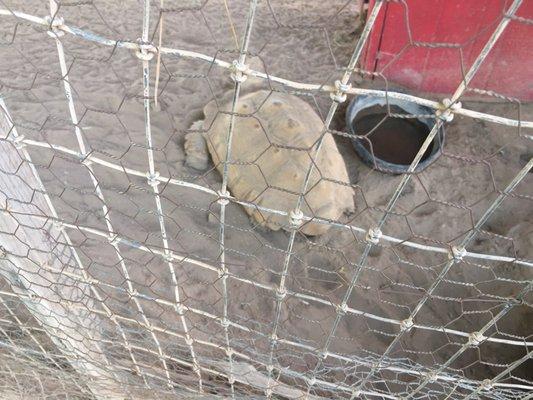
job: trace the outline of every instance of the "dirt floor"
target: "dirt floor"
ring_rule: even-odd
[[[458,116],[447,126],[443,155],[429,168],[413,176],[383,230],[384,235],[443,248],[456,244],[533,155],[533,144],[516,129]],[[283,304],[278,337],[303,347],[281,343],[274,352],[275,362],[290,370],[305,374],[316,367],[317,378],[352,386],[369,368],[329,357],[321,364],[309,348],[321,349],[336,317],[336,308],[345,294],[365,244],[363,233],[336,226],[320,237],[296,236],[287,279],[288,292],[309,295],[326,301],[322,304],[288,295]],[[93,156],[146,173],[148,169],[144,124],[141,64],[132,51],[101,46],[67,34],[63,39],[80,128]],[[260,58],[268,74],[307,83],[331,83],[340,76],[349,59],[357,33],[358,3],[341,0],[298,2],[260,0],[249,49]],[[413,329],[389,354],[399,365],[416,370],[442,365],[468,338],[443,333],[439,327],[474,333],[500,311],[507,298],[518,294],[532,277],[531,269],[510,263],[468,259],[455,265],[414,321],[436,330]],[[226,255],[229,271],[242,280],[228,279],[228,319],[246,329],[229,326],[230,346],[252,359],[235,358],[237,363],[251,363],[259,371],[266,373],[260,362],[268,362],[269,340],[275,313],[275,296],[260,285],[278,287],[290,234],[282,230],[275,232],[253,225],[240,205],[230,203],[227,210]],[[12,18],[0,17],[0,41],[3,55],[0,61],[0,92],[24,137],[78,149],[63,90],[55,43],[41,28]],[[164,56],[161,65],[159,105],[150,112],[156,166],[161,175],[220,190],[222,178],[212,164],[205,174],[184,165],[183,136],[193,122],[203,117],[202,106],[232,90],[228,71],[201,60]],[[406,319],[447,262],[447,255],[382,241],[373,248],[347,304],[353,309],[400,321]],[[182,255],[218,266],[220,261],[218,205],[212,195],[190,188],[161,184],[162,202],[171,249]],[[163,46],[195,51],[229,61],[235,59],[235,44],[222,1],[172,2],[165,1]],[[101,207],[84,165],[62,152],[28,147],[60,216],[69,223],[106,230]],[[93,166],[106,200],[115,232],[135,242],[161,249],[162,244],[154,197],[145,179],[98,165]],[[487,222],[468,251],[533,260],[531,173]],[[122,245],[121,250],[135,289],[144,296],[139,302],[152,323],[167,331],[184,331],[174,309],[154,299],[173,302],[174,292],[168,266],[160,256]],[[339,221],[367,230],[378,221],[401,177],[378,172],[361,163],[347,137],[334,135],[350,175],[356,210]],[[141,36],[142,8],[140,1],[96,0],[89,2],[63,2],[60,12],[67,24],[113,39],[134,40]],[[108,306],[118,314],[138,321],[142,320],[130,296],[118,289],[127,287],[112,247],[101,237],[73,230],[70,234],[91,274],[107,285],[100,285]],[[357,360],[375,360],[387,347],[400,328],[396,325],[348,313],[340,322],[328,351]],[[220,318],[223,314],[222,285],[217,273],[187,262],[174,264],[184,305]],[[445,373],[480,380],[497,375],[507,364],[525,355],[525,346],[484,343],[477,349],[468,349]],[[485,335],[518,340],[528,334],[532,318],[530,298],[514,309]],[[186,316],[193,338],[225,346],[225,333],[219,322],[201,313],[188,311]],[[421,380],[419,376],[382,370],[376,374],[366,388],[401,393]],[[462,106],[491,114],[533,120],[533,106],[465,100]],[[38,16],[48,14],[42,0],[0,0],[0,6]],[[197,345],[200,363],[222,371],[228,368],[223,351]],[[167,354],[190,361],[187,345],[166,333],[157,334]],[[124,322],[133,343],[157,352],[147,328]],[[327,94],[318,92],[297,92],[324,118],[332,101]],[[243,32],[248,2],[231,0],[230,10],[237,34]],[[157,358],[138,350],[153,375],[163,376]],[[173,363],[174,372],[185,385],[194,386],[195,375]],[[346,133],[342,106],[335,116],[331,129]],[[311,392],[327,398],[345,397],[345,392],[322,388]],[[284,373],[279,380],[306,390],[306,382]],[[383,82],[353,77],[352,84],[382,88]],[[157,36],[158,4],[152,6],[151,33]],[[224,396],[229,390],[221,380],[207,383]],[[118,363],[124,363],[120,346],[109,348]],[[454,383],[435,384],[435,399]],[[514,375],[527,380],[526,363]],[[259,396],[238,385],[241,396]],[[272,90],[288,90],[272,82]],[[151,88],[155,84],[152,64]]]

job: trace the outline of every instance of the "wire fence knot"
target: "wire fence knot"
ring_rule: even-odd
[[[161,183],[159,180],[160,175],[159,172],[155,171],[157,172],[147,174],[147,184],[155,188],[156,187]]]
[[[221,205],[222,206],[226,206],[229,202],[229,193],[226,191],[217,191],[218,196],[217,203]]]
[[[431,383],[437,381],[437,374],[433,371],[426,373],[426,380]]]
[[[343,303],[337,306],[337,313],[340,315],[344,315],[348,312],[348,308],[347,303]]]
[[[150,43],[145,43],[140,39],[136,42],[138,43],[138,47],[135,51],[136,57],[143,61],[148,61],[152,60],[154,56],[158,51],[157,47]]]
[[[172,262],[174,258],[171,252],[166,252],[164,256],[165,261],[170,262]]]
[[[52,222],[52,226],[57,230],[61,231],[64,230],[65,226],[64,227],[63,221],[57,219]]]
[[[457,262],[461,261],[466,255],[467,253],[466,249],[464,247],[452,246],[451,250],[449,254],[449,258],[450,260],[452,259],[456,261]]]
[[[221,279],[226,279],[229,275],[228,271],[226,267],[223,267],[217,271],[218,278]]]
[[[440,119],[448,123],[452,121],[456,112],[460,110],[462,106],[461,102],[452,103],[451,99],[445,98],[442,102],[439,107],[440,108],[435,111],[435,115]]]
[[[349,84],[343,84],[341,81],[337,80],[336,82],[335,80],[335,85],[336,91],[332,93],[330,93],[330,98],[334,101],[338,103],[342,103],[346,101],[347,97],[346,93],[351,89],[351,85]]]
[[[11,141],[16,149],[20,150],[24,148],[26,145],[25,141],[24,143],[25,138],[24,135],[16,135]]]
[[[250,74],[250,70],[249,66],[236,60],[234,60],[231,65],[230,68],[231,73],[230,75],[232,79],[236,82],[243,82],[247,79],[249,72]]]
[[[46,33],[51,37],[57,39],[65,35],[65,33],[63,30],[65,26],[63,17],[53,16],[47,16],[43,19],[48,23],[49,29]]]
[[[185,312],[185,306],[184,308],[183,304],[180,303],[176,305],[176,309],[178,314],[180,317],[184,316]]]
[[[277,290],[275,294],[277,300],[282,301],[284,300],[287,295],[287,290],[285,289],[281,289],[281,288]]]
[[[382,232],[379,228],[375,227],[376,228],[370,228],[367,233],[366,237],[366,241],[369,243],[373,244],[377,244],[382,236]]]
[[[484,379],[481,383],[480,388],[482,391],[491,391],[494,385],[493,384],[492,380],[487,378],[488,379]]]
[[[289,222],[290,226],[292,229],[296,229],[300,227],[302,225],[303,221],[303,213],[300,209],[296,209],[289,212]]]
[[[119,239],[118,234],[114,233],[110,233],[107,238],[108,241],[111,245],[116,246],[120,241],[120,237]]]
[[[412,318],[408,318],[402,321],[401,320],[400,329],[403,331],[408,331],[413,327],[414,323]]]
[[[469,338],[467,344],[471,347],[476,347],[480,345],[486,338],[484,335],[479,332],[473,332],[469,334]]]
[[[84,154],[80,154],[80,162],[87,167],[90,167],[93,163],[93,162],[90,158],[90,153],[86,153]]]
[[[504,307],[508,309],[524,304],[524,300],[522,297],[521,299],[515,298],[511,298],[507,300],[504,306]]]

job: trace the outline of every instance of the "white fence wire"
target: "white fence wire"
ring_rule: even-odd
[[[281,77],[291,66],[272,63],[276,72],[271,75],[262,32],[268,15],[290,44],[290,35],[315,34],[311,24],[280,24],[277,15],[299,5],[273,1],[223,2],[224,8],[214,8],[212,1],[190,6],[143,0],[142,5],[50,0],[47,16],[35,16],[33,4],[0,1],[0,17],[6,61],[0,63],[0,123],[1,272],[0,309],[0,390],[5,398],[117,398],[348,398],[458,398],[525,399],[531,397],[531,299],[533,259],[529,255],[531,201],[532,137],[529,105],[472,85],[473,79],[510,24],[531,24],[530,20],[517,14],[526,1],[507,2],[487,41],[448,100],[437,101],[389,89],[383,74],[362,69],[362,54],[386,1],[375,1],[360,32],[352,38],[344,67],[334,66],[317,84]],[[306,204],[326,138],[335,136],[343,147],[351,135],[337,126],[349,99],[362,95],[407,101],[433,109],[434,124],[404,174],[391,177],[359,164],[359,179],[333,184],[354,189],[355,213],[332,221],[315,212]],[[309,162],[292,207],[275,207],[231,194],[230,171],[234,166],[258,166],[233,150],[239,119],[259,117],[239,111],[247,79],[270,92],[300,96],[324,112],[320,138],[307,150]],[[184,153],[177,151],[191,121],[189,102],[198,110],[213,98],[220,114],[230,115],[223,160],[203,174],[181,165]],[[462,144],[445,144],[440,161],[420,172],[416,169],[443,125],[456,137],[473,130],[479,143],[491,128],[498,134],[487,157],[481,145],[461,154]],[[189,31],[213,36],[215,56],[191,49],[185,37],[183,49],[163,46]],[[284,230],[273,232],[248,220],[242,210],[285,217]],[[355,26],[359,1],[319,5],[316,11],[336,10],[336,17],[347,11]],[[138,31],[139,40],[122,40],[118,22],[107,23],[112,8],[124,13],[125,31]],[[418,235],[412,212],[431,203],[434,211],[420,216],[428,230]],[[305,237],[300,229],[308,223],[328,226],[326,235]],[[455,169],[452,187],[427,189]],[[499,101],[483,104],[463,99],[467,91]],[[217,23],[225,29],[229,46],[217,43]],[[512,224],[506,233],[489,224],[496,218]],[[459,201],[445,195],[457,191],[476,201]],[[95,105],[86,105],[83,93],[95,90]],[[221,87],[231,77],[225,109]],[[104,102],[118,100],[119,107],[108,111]],[[114,70],[113,88],[108,87],[107,70]],[[69,16],[83,20],[83,28],[70,23]],[[30,46],[52,40],[55,60],[49,46]],[[334,54],[329,38],[326,20],[326,48]],[[358,76],[384,81],[376,86]],[[518,118],[509,117],[513,106],[518,106]],[[265,189],[282,190],[266,180]],[[154,86],[161,106],[154,107]],[[478,166],[490,172],[473,175]],[[142,78],[126,78],[130,70]],[[229,47],[236,38],[238,50]]]

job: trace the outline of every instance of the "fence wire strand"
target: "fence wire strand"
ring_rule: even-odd
[[[292,399],[366,398],[527,399],[533,396],[531,337],[533,273],[532,244],[533,108],[517,94],[501,93],[481,78],[507,43],[510,30],[531,27],[530,4],[521,0],[502,2],[493,21],[486,21],[463,42],[431,41],[419,35],[414,2],[342,0],[302,3],[271,0],[133,2],[129,7],[113,2],[72,2],[49,0],[45,16],[38,1],[0,0],[0,108],[0,391],[6,399],[169,399],[173,398]],[[435,58],[450,54],[447,72],[459,78],[446,96],[398,87],[388,75],[413,54],[425,54],[424,68]],[[378,131],[391,121],[428,125],[400,174],[378,165]],[[394,14],[401,21],[397,40],[406,43],[396,54],[379,51],[374,65],[369,62],[370,52]],[[362,134],[344,118],[361,98],[384,111]],[[363,144],[372,161],[357,159],[358,145]],[[404,137],[392,145],[397,154],[409,145]],[[340,204],[349,190],[352,205]],[[436,160],[426,167],[428,153]]]

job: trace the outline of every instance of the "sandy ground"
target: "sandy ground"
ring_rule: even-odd
[[[382,233],[443,248],[458,242],[533,153],[533,146],[514,129],[457,116],[446,128],[445,152],[433,166],[414,176]],[[140,62],[130,50],[107,48],[68,35],[63,38],[76,107],[85,140],[97,157],[140,171],[147,171]],[[268,73],[303,82],[324,83],[337,79],[349,59],[355,36],[356,2],[332,1],[322,2],[261,1],[250,43],[251,52],[260,56]],[[0,63],[0,92],[24,137],[78,149],[62,88],[55,44],[40,28],[2,16],[0,30],[3,57]],[[190,124],[202,116],[202,108],[209,100],[221,98],[231,87],[226,71],[202,61],[163,56],[158,107],[151,112],[157,170],[163,175],[220,190],[221,178],[213,166],[204,175],[184,165],[183,137]],[[473,260],[457,264],[418,315],[416,323],[471,332],[477,330],[502,308],[506,297],[516,295],[531,278],[531,270],[511,264]],[[371,253],[348,304],[355,309],[398,320],[406,318],[440,272],[448,256],[380,242]],[[340,303],[364,246],[364,236],[339,227],[315,239],[297,234],[287,282],[289,290]],[[171,185],[160,185],[170,246],[178,253],[219,265],[218,206],[210,194]],[[227,216],[226,255],[231,273],[264,285],[278,285],[289,236],[285,231],[272,232],[252,225],[241,207],[230,203]],[[222,1],[166,2],[163,44],[232,60],[235,46],[225,15]],[[72,223],[106,230],[100,204],[83,165],[60,152],[29,148],[62,219]],[[96,165],[95,171],[107,201],[115,231],[126,238],[161,249],[162,244],[153,195],[143,179]],[[255,360],[267,361],[275,304],[273,292],[228,279],[229,319],[252,330],[248,332],[229,327],[231,346]],[[531,205],[532,181],[529,175],[480,232],[469,251],[532,259]],[[156,298],[172,302],[174,295],[168,266],[159,256],[121,246],[135,289],[147,299],[140,302],[151,322],[165,330],[184,331],[173,308],[152,301]],[[60,11],[67,23],[107,37],[134,40],[141,35],[142,6],[138,1],[65,2]],[[344,216],[342,222],[367,229],[377,221],[400,178],[373,171],[360,162],[346,137],[334,136],[348,167],[356,206],[355,214]],[[331,329],[336,308],[288,296],[284,303],[278,337],[319,349]],[[355,315],[343,317],[329,350],[343,356],[370,359],[382,353],[398,331],[398,326]],[[415,363],[430,367],[441,364],[467,339],[435,331],[417,330],[408,333],[390,354],[404,365]],[[175,264],[183,302],[189,307],[222,317],[222,286],[217,274],[187,263]],[[469,350],[451,365],[450,372],[477,380],[496,375],[504,365],[524,355],[525,347],[484,344],[478,349]],[[92,276],[111,285],[124,288],[126,282],[111,248],[103,238],[74,231],[70,233]],[[532,313],[527,303],[514,308],[489,334],[507,338],[526,336]],[[275,361],[293,371],[304,372],[314,368],[318,360],[311,352],[282,344],[275,350]],[[317,377],[351,385],[368,369],[328,358],[318,370]],[[219,323],[193,312],[185,313],[193,338],[225,345],[224,332]],[[132,300],[123,292],[101,284],[108,305],[119,315],[141,320]],[[403,373],[381,372],[367,388],[402,392],[406,382],[420,379]],[[517,105],[465,101],[463,106],[494,114],[518,117]],[[0,6],[41,16],[47,13],[43,1],[0,0]],[[165,352],[178,358],[191,359],[186,345],[169,334],[158,334]],[[133,342],[155,352],[156,348],[147,330],[133,323],[125,325]],[[225,358],[224,352],[197,345],[200,363],[222,370],[228,367],[212,360]],[[313,92],[301,94],[323,118],[331,102],[329,96]],[[247,9],[245,1],[229,1],[236,32],[242,32]],[[149,372],[163,376],[157,358],[138,351]],[[194,374],[173,364],[175,378],[194,386]],[[333,128],[345,132],[342,108],[334,119]],[[533,107],[522,104],[520,117],[533,120]],[[281,381],[306,389],[303,381],[282,375]],[[207,381],[223,395],[229,390],[222,382]],[[112,349],[118,363],[126,364],[118,345]],[[156,32],[157,7],[152,7],[151,32]],[[315,394],[335,398],[340,393],[321,390]],[[242,397],[255,394],[238,385]],[[379,87],[384,83],[364,81],[362,85]],[[525,367],[515,373],[526,379]],[[444,388],[437,383],[435,393]]]

